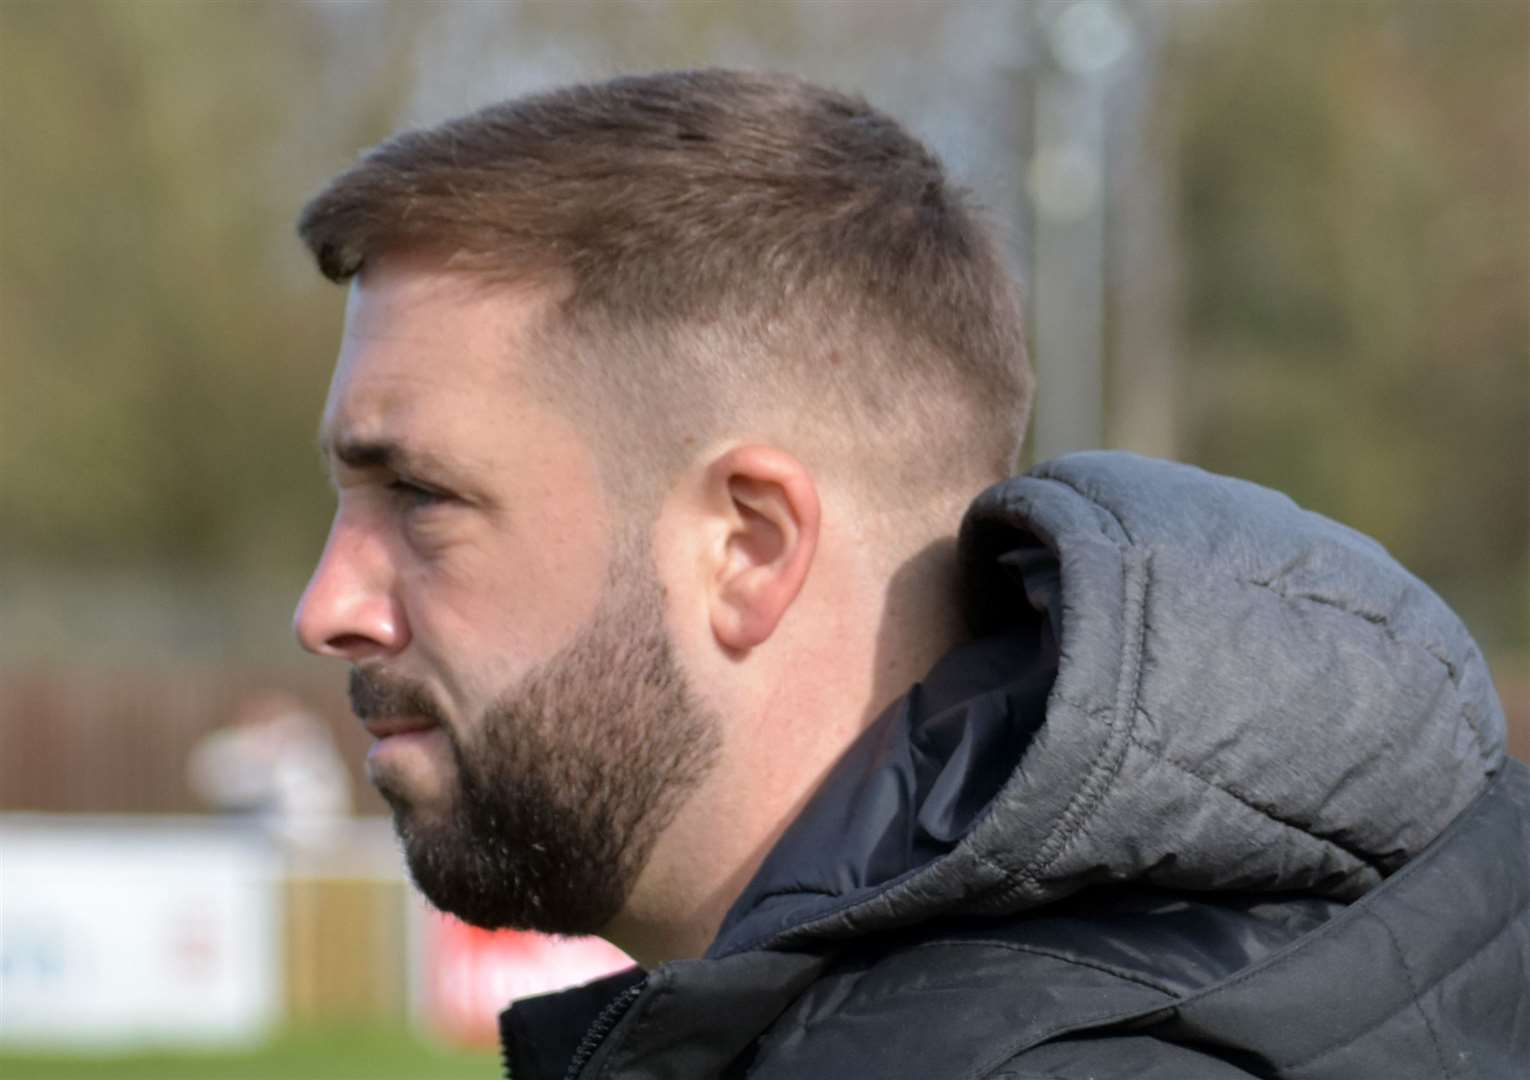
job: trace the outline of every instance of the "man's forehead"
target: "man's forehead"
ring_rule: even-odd
[[[524,422],[524,405],[509,379],[493,373],[424,356],[397,363],[372,353],[343,357],[339,365],[319,424],[318,443],[321,454],[343,465],[391,467],[407,459],[416,462],[429,455],[433,446],[467,446],[499,434],[506,435]]]
[[[386,260],[365,270],[351,284],[340,351],[330,392],[329,411],[351,404],[373,409],[405,404],[426,390],[465,387],[478,394],[506,376],[513,378],[522,362],[524,331],[540,308],[540,298],[515,289],[493,290],[433,265]]]
[[[493,280],[453,265],[448,258],[437,254],[405,251],[388,252],[368,261],[349,283],[346,320],[348,332],[385,337],[418,335],[465,317],[480,326],[510,329],[525,326],[557,299],[558,291],[549,283],[534,279],[518,282]]]
[[[409,339],[394,339],[384,348],[377,342],[364,342],[347,334],[334,374],[320,426],[319,443],[322,451],[341,460],[359,455],[354,448],[396,442],[402,431],[415,425],[418,414],[449,408],[451,400],[463,393],[454,385],[462,380],[460,375],[438,370],[434,381],[427,376],[428,369],[438,366],[430,356],[408,356]]]
[[[393,259],[368,267],[352,285],[341,347],[318,435],[320,453],[332,466],[383,467],[404,473],[428,466],[435,450],[444,455],[435,465],[486,466],[523,432],[542,430],[548,403],[529,377],[527,329],[544,315],[547,293],[517,286],[490,287],[435,263]]]
[[[549,300],[545,291],[523,286],[489,284],[433,263],[387,259],[366,268],[350,285],[344,331],[330,398],[340,391],[382,395],[416,389],[410,382],[463,383],[480,390],[505,377],[524,383],[526,360],[534,347],[534,330],[543,320]]]

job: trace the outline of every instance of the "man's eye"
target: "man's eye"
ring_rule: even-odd
[[[387,484],[387,489],[394,497],[408,508],[413,509],[436,505],[446,498],[442,493],[423,487],[405,480],[397,479]]]

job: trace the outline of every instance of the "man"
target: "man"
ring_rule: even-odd
[[[333,531],[295,619],[304,646],[350,664],[353,707],[375,737],[368,772],[390,803],[414,880],[435,904],[479,925],[606,935],[642,968],[510,1009],[501,1021],[513,1077],[1410,1077],[1518,1075],[1530,1055],[1530,780],[1504,753],[1502,716],[1477,649],[1441,602],[1373,543],[1254,486],[1125,455],[1080,454],[1010,481],[1031,394],[1015,292],[989,235],[926,149],[865,103],[786,78],[711,71],[630,78],[510,102],[376,147],[307,206],[299,230],[326,276],[351,283],[346,329],[320,436],[339,492]]]

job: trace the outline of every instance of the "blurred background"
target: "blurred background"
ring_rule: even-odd
[[[274,1075],[488,1075],[483,1025],[503,996],[615,962],[609,953],[469,935],[426,914],[407,892],[379,802],[360,772],[366,741],[345,708],[342,673],[297,651],[287,621],[327,527],[331,501],[313,441],[345,298],[312,269],[291,228],[299,206],[329,177],[390,132],[550,85],[660,67],[723,65],[786,70],[865,95],[929,142],[1000,223],[1026,293],[1040,387],[1029,459],[1102,444],[1175,458],[1279,487],[1310,507],[1372,534],[1464,614],[1493,666],[1519,757],[1530,757],[1530,4],[1520,0],[1014,0],[860,0],[350,3],[285,0],[0,0],[0,916],[0,1069],[9,1076],[138,1075],[208,1075],[213,1061],[269,1062]]]

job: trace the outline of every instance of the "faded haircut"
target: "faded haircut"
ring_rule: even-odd
[[[787,76],[704,70],[625,77],[503,102],[433,127],[401,133],[367,152],[306,205],[297,229],[326,277],[342,283],[388,252],[425,251],[491,286],[546,285],[554,299],[536,335],[539,375],[616,462],[622,485],[660,489],[687,455],[717,439],[784,431],[897,507],[926,505],[940,493],[1003,479],[1016,464],[1032,394],[1017,292],[991,231],[927,148],[867,102]]]

